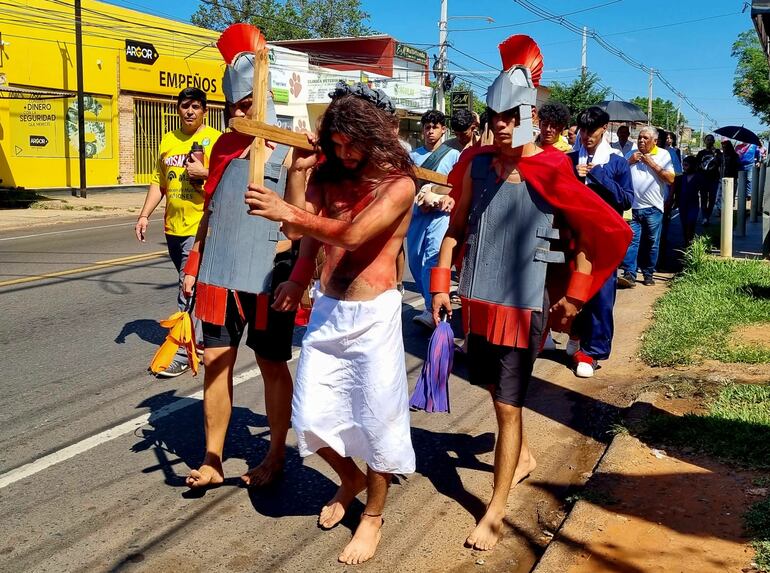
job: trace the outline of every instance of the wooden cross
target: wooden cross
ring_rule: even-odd
[[[267,112],[267,98],[268,82],[269,50],[266,45],[255,52],[252,97],[251,117],[249,121],[257,123],[264,123]],[[256,136],[251,144],[249,158],[249,182],[260,186],[264,184],[265,143],[264,136],[255,134]]]
[[[263,185],[264,175],[264,166],[265,140],[271,141],[289,146],[311,151],[316,150],[308,141],[306,135],[277,127],[265,123],[267,104],[268,78],[268,49],[264,48],[255,52],[255,69],[252,95],[253,99],[251,118],[232,118],[229,123],[229,127],[237,132],[255,136],[250,148],[250,183]],[[447,176],[433,171],[414,166],[414,173],[417,179],[448,187]]]

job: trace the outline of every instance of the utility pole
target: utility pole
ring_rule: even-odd
[[[447,19],[448,9],[447,4],[448,0],[441,0],[441,15],[439,25],[439,57],[436,63],[437,70],[437,84],[435,108],[445,114],[445,104],[444,83],[446,64],[447,38]]]
[[[652,105],[653,83],[653,73],[654,69],[650,68],[649,84],[648,107],[648,126],[652,124]]]
[[[700,139],[700,147],[703,148],[704,144],[704,117],[702,114],[701,118]]]
[[[582,40],[582,47],[581,70],[581,78],[585,79],[587,72],[587,27],[583,27]]]
[[[85,129],[84,120],[85,107],[84,100],[83,61],[81,14],[81,0],[74,0],[75,22],[76,62],[77,88],[78,122],[78,140],[79,162],[79,192],[73,189],[72,194],[83,198],[87,198]]]
[[[674,130],[677,135],[677,143],[681,146],[682,130],[680,124],[680,117],[681,97],[678,101],[675,128]]]

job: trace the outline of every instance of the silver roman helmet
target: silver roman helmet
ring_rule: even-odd
[[[235,103],[252,94],[253,87],[254,67],[254,54],[245,52],[238,55],[231,64],[226,66],[223,82],[223,92],[228,103]],[[266,123],[271,124],[277,124],[277,118],[274,103],[269,91],[267,97]],[[271,85],[270,79],[267,85]]]
[[[532,108],[536,105],[537,95],[537,88],[543,67],[542,56],[536,42],[526,35],[515,35],[510,37],[499,46],[504,69],[497,77],[488,89],[486,101],[488,107],[496,113],[517,109],[520,120],[512,136],[512,147],[519,147],[535,140],[532,118]]]

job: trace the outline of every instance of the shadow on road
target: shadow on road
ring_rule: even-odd
[[[150,408],[151,414],[147,425],[135,433],[141,439],[131,449],[135,452],[152,450],[157,459],[157,464],[144,468],[143,473],[161,472],[167,485],[177,488],[187,488],[185,481],[189,468],[198,468],[203,461],[205,450],[205,439],[203,421],[203,401],[199,400],[170,414],[153,415],[164,408],[171,407],[180,400],[194,400],[190,398],[175,396],[175,389],[150,397],[139,404],[138,408]],[[249,488],[249,496],[255,510],[263,515],[271,517],[316,515],[320,507],[334,495],[337,485],[318,471],[303,464],[296,448],[288,447],[284,479],[267,488]],[[266,416],[254,412],[247,408],[235,406],[233,410],[224,451],[224,460],[235,458],[244,460],[248,467],[254,467],[263,459],[269,447],[269,432]],[[239,476],[228,476],[224,485],[244,487]]]
[[[125,323],[120,332],[115,339],[115,343],[120,344],[125,344],[128,336],[135,335],[144,341],[156,345],[162,344],[165,340],[168,331],[159,324],[157,320],[145,319],[138,319]]]

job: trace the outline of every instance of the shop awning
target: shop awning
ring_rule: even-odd
[[[76,94],[60,91],[35,88],[24,88],[9,86],[0,86],[0,99],[35,99],[39,100],[54,99],[60,99],[64,98],[75,97]]]

